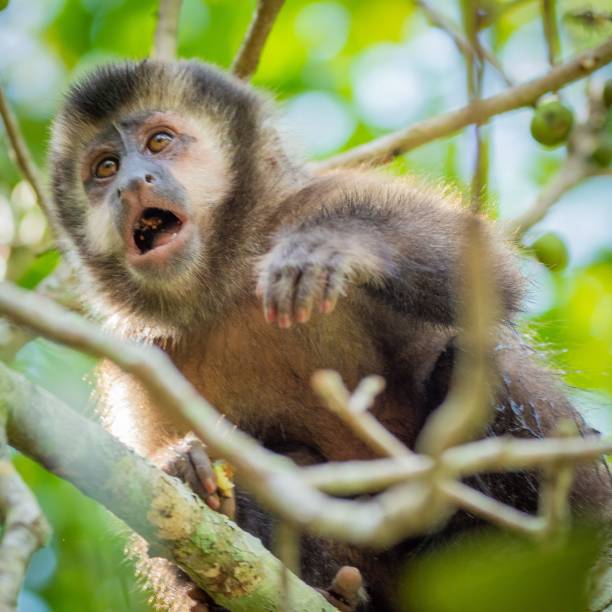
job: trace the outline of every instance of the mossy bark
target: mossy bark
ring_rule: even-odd
[[[176,563],[220,604],[231,610],[254,610],[271,611],[282,610],[286,605],[281,586],[283,582],[283,566],[260,542],[224,516],[211,510],[180,481],[169,476],[123,445],[98,424],[79,415],[53,396],[0,363],[0,408],[8,412],[7,432],[10,444],[101,503],[145,539],[153,550]],[[335,610],[323,597],[293,574],[288,573],[288,584],[292,610],[310,612]]]

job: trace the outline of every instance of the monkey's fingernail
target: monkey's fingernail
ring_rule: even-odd
[[[275,321],[276,317],[276,313],[274,309],[273,308],[269,308],[264,311],[264,313],[265,319],[267,323],[272,323]]]
[[[218,510],[220,507],[221,503],[219,498],[217,494],[213,494],[206,499],[206,504],[214,510]]]
[[[204,486],[207,492],[207,493],[211,494],[215,492],[217,488],[216,484],[213,478],[211,477],[207,477],[204,482]]]
[[[289,328],[291,325],[291,319],[289,315],[287,314],[283,314],[279,316],[278,321],[279,327],[285,329]]]
[[[334,308],[334,302],[331,300],[324,300],[321,305],[320,309],[321,313],[326,314],[327,314],[331,313]]]
[[[308,321],[310,315],[308,309],[303,307],[301,307],[297,309],[296,314],[296,320],[300,323],[304,323]]]

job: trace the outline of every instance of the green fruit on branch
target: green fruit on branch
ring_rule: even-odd
[[[531,123],[531,134],[536,141],[547,146],[556,146],[566,141],[571,131],[573,124],[573,111],[558,100],[552,100],[539,104],[536,108]]]
[[[606,168],[612,164],[612,137],[604,134],[590,157],[591,161],[602,168]]]
[[[562,271],[567,265],[569,260],[569,256],[567,248],[563,240],[555,232],[548,232],[537,239],[531,246],[535,256],[540,262],[550,269],[556,271]]]

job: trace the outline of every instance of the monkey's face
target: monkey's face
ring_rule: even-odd
[[[135,313],[144,326],[165,322],[173,326],[188,324],[196,312],[204,317],[222,303],[219,278],[225,271],[231,249],[238,249],[246,232],[247,212],[254,204],[253,191],[260,173],[254,152],[261,148],[264,100],[238,80],[200,62],[166,62],[147,61],[104,65],[74,85],[54,123],[50,155],[53,189],[53,220],[64,250],[92,282],[103,307],[124,316]],[[229,293],[231,281],[223,284]]]
[[[97,255],[113,255],[123,261],[133,275],[143,278],[147,283],[167,282],[182,275],[201,262],[207,230],[215,206],[225,198],[229,187],[229,168],[220,143],[215,142],[215,131],[206,127],[202,119],[198,120],[172,112],[146,111],[124,117],[102,128],[83,151],[80,160],[80,177],[88,202],[86,218],[86,236],[90,249]]]

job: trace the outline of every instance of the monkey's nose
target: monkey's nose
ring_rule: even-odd
[[[148,173],[143,176],[139,176],[131,177],[122,183],[117,189],[117,197],[120,198],[129,194],[133,194],[140,195],[142,191],[155,183],[156,179],[153,174]]]

